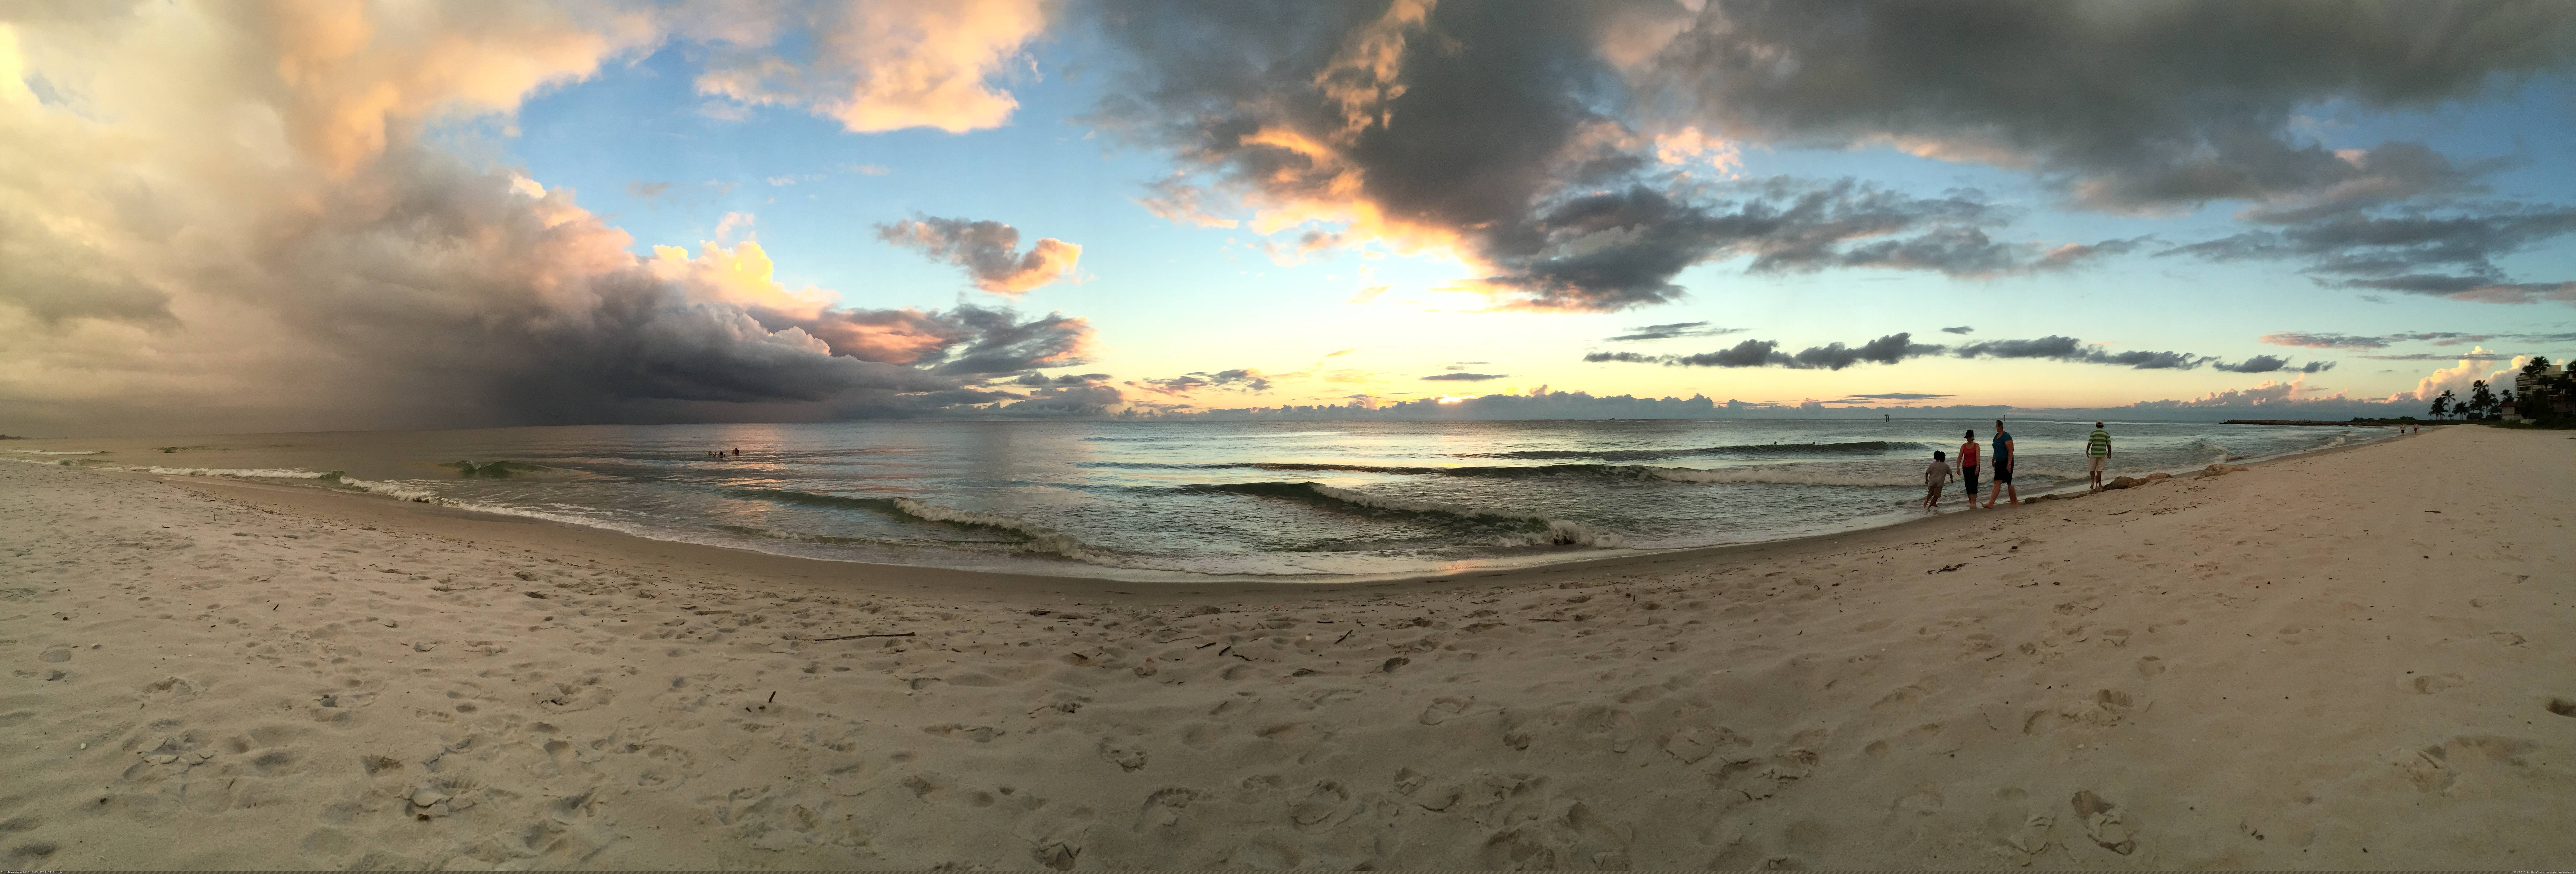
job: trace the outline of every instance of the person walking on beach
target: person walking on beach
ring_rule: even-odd
[[[1945,459],[1945,452],[1935,449],[1932,462],[1925,471],[1924,480],[1928,488],[1927,494],[1921,503],[1926,512],[1936,509],[1946,483],[1952,478],[1951,468]],[[1971,506],[1975,502],[1971,491],[1968,496]]]
[[[2104,470],[2112,451],[2111,440],[2103,422],[2097,421],[2096,427],[2088,437],[2087,454],[2089,458],[2089,470],[2091,489],[2097,492],[2101,489]]]
[[[1979,451],[1973,429],[1969,429],[1964,432],[1965,441],[1959,448],[1958,473],[1969,508],[1976,508],[1977,504],[1975,496],[1978,486]]]
[[[1999,496],[2009,493],[2011,505],[2018,506],[2017,488],[2012,483],[2013,466],[2016,460],[2011,436],[2004,429],[2004,422],[1996,419],[1994,433],[1991,440],[1991,469],[1993,483],[1984,507],[1991,509]]]

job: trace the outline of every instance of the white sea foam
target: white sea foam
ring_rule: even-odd
[[[425,503],[444,503],[435,492],[423,489],[412,483],[396,481],[377,481],[340,477],[340,481],[343,485],[373,494],[382,495],[400,500]]]
[[[248,469],[226,468],[180,468],[157,466],[122,467],[121,469],[133,472],[144,472],[163,475],[200,476],[215,476],[239,478],[306,479],[332,479],[341,477],[338,472],[319,472],[290,468],[266,468]]]
[[[53,456],[80,456],[106,454],[110,451],[103,450],[56,451],[52,450],[21,450],[8,450],[16,453]]]

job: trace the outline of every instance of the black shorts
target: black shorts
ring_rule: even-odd
[[[1973,468],[1968,468],[1962,471],[1962,480],[1965,492],[1972,493],[1977,490],[1979,483],[1978,472]]]
[[[2008,484],[2013,482],[2012,471],[2009,466],[1999,466],[1993,470],[1992,479],[1993,483]]]

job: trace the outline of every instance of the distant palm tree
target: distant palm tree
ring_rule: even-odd
[[[2471,412],[2482,417],[2490,415],[2497,407],[2497,401],[2487,382],[2483,380],[2473,381],[2469,407]]]
[[[2431,409],[2431,415],[2438,419],[2447,419],[2455,407],[2456,398],[2452,391],[2446,389],[2434,399]]]

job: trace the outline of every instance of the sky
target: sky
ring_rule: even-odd
[[[2395,412],[2576,347],[2576,11],[2567,3],[2133,2],[1084,2],[145,2],[0,5],[0,429],[16,433],[165,433],[678,421],[808,421],[908,416],[1099,416],[1577,392],[1862,412],[1948,406]]]

